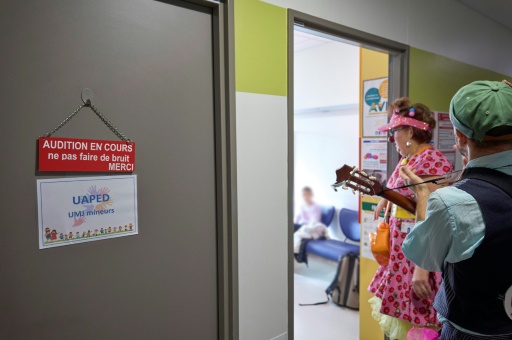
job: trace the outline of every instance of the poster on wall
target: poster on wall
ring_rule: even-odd
[[[37,180],[38,223],[39,235],[39,249],[43,249],[61,246],[138,234],[137,195],[137,175],[123,175],[119,176],[112,176],[48,179]]]
[[[434,112],[437,123],[437,132],[433,138],[437,149],[441,151],[450,162],[455,166],[456,158],[456,154],[453,148],[455,141],[455,136],[453,126],[450,120],[449,113],[443,112]]]
[[[388,107],[388,78],[380,78],[378,79],[367,80],[363,82],[362,124],[363,137],[377,137],[386,135],[384,133],[377,131],[377,128],[387,123],[388,119],[387,111]]]
[[[361,228],[362,232],[361,239],[361,256],[370,259],[374,260],[373,253],[372,255],[369,239],[369,233],[375,233],[377,228],[378,224],[383,221],[383,213],[381,213],[381,216],[378,220],[374,221],[374,211],[381,199],[380,197],[372,196],[361,196]]]
[[[377,180],[384,185],[386,184],[387,180],[387,139],[366,138],[362,138],[361,143],[361,169],[369,175],[376,177]]]

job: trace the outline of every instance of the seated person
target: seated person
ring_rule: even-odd
[[[316,204],[313,200],[313,192],[311,188],[306,186],[302,190],[302,192],[304,203],[300,208],[299,212],[296,216],[294,221],[295,231],[301,226],[305,224],[312,224],[316,223],[321,222],[321,210],[320,206]]]

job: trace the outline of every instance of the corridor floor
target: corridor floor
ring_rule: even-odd
[[[294,310],[294,331],[296,340],[359,340],[359,312],[344,308],[339,307],[331,303],[325,305],[301,307],[298,303],[312,303],[326,300],[325,290],[333,278],[336,270],[336,263],[309,255],[309,268],[304,264],[299,264],[295,263],[294,274],[295,283]]]

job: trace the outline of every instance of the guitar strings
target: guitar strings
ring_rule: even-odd
[[[412,187],[419,185],[424,184],[432,183],[438,185],[443,186],[443,183],[438,183],[438,182],[446,179],[448,177],[441,177],[439,178],[433,179],[414,184],[400,186],[395,188],[387,188],[382,191],[385,192],[386,192],[400,189]],[[459,180],[451,182],[448,184],[452,184],[457,182],[461,180],[459,178]],[[453,172],[449,174],[454,174],[462,171],[456,171],[458,172]],[[447,183],[444,183],[445,185],[446,187]]]
[[[414,184],[405,185],[394,188],[387,188],[382,191],[384,192],[391,191],[405,188],[417,186],[418,185],[432,183],[437,185],[444,186],[450,185],[459,181],[462,180],[462,176],[465,170],[464,168],[464,170],[460,170],[451,172],[442,177],[437,178],[418,183]],[[449,180],[455,177],[453,176],[458,174],[460,174],[458,179],[454,181],[451,181],[443,183],[442,181],[445,180]],[[498,170],[503,168],[510,167],[512,166],[512,164],[508,164],[500,167],[495,168],[491,168],[494,170]]]

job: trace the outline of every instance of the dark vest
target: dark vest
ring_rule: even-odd
[[[512,253],[512,198],[499,187],[481,179],[470,178],[460,181],[455,186],[471,195],[477,202],[483,215],[485,226],[485,238],[481,245],[476,249],[471,258],[457,263],[446,263],[443,272],[443,283],[435,299],[434,306],[441,315],[457,325],[475,332],[488,335],[512,334],[512,321],[506,314],[503,301],[505,293],[512,284],[512,267],[508,262]],[[502,183],[512,183],[512,176],[507,176],[499,173]]]
[[[446,263],[443,273],[443,283],[435,299],[434,306],[440,314],[450,321],[466,329],[485,335],[512,334],[512,320],[507,317],[504,307],[504,296],[507,290],[512,284],[512,252],[512,197],[500,188],[512,184],[512,177],[500,173],[503,185],[497,186],[481,179],[467,178],[456,184],[458,188],[465,191],[474,197],[481,210],[485,225],[485,237],[482,243],[475,251],[471,258],[457,263]]]

